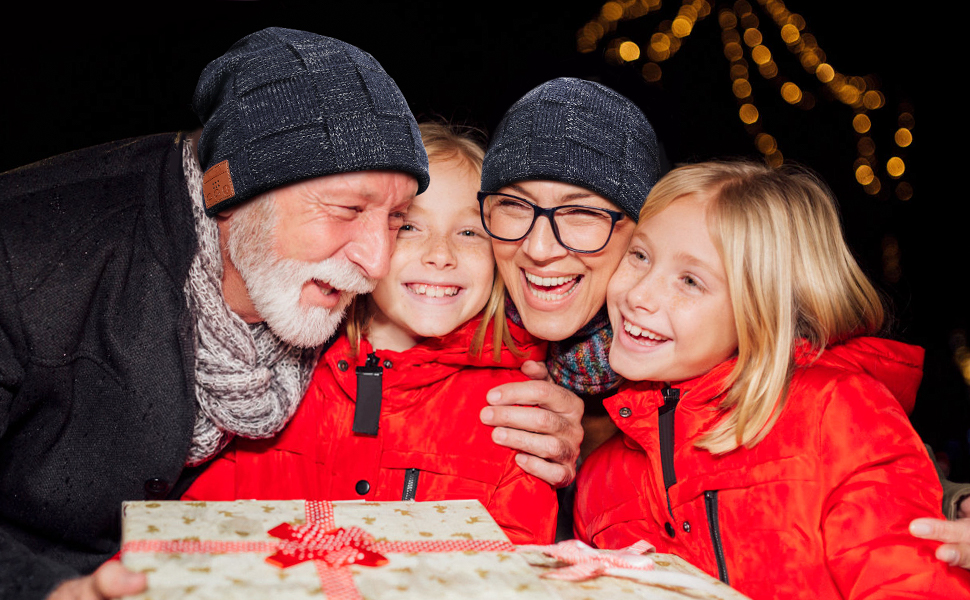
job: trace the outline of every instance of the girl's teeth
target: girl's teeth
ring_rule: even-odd
[[[420,295],[424,295],[433,298],[449,297],[454,296],[459,292],[460,288],[456,286],[438,286],[422,284],[413,284],[408,286],[412,292]]]
[[[642,337],[654,341],[666,341],[668,338],[644,329],[627,321],[624,321],[624,330],[632,336],[637,337]]]

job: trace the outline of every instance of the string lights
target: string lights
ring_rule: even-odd
[[[577,50],[585,54],[602,48],[605,59],[611,63],[638,65],[644,81],[659,85],[663,76],[663,64],[673,58],[693,32],[698,22],[714,14],[720,27],[723,53],[727,61],[733,94],[738,104],[737,115],[758,150],[771,165],[779,165],[785,160],[778,139],[766,131],[751,81],[752,72],[770,84],[782,101],[801,110],[810,111],[820,102],[830,98],[851,108],[853,115],[851,122],[856,142],[856,158],[851,167],[856,181],[870,196],[886,197],[890,192],[903,201],[913,197],[913,187],[907,180],[907,151],[913,142],[914,117],[910,106],[901,107],[897,120],[894,144],[887,158],[880,158],[873,133],[872,112],[884,109],[886,101],[875,77],[845,75],[827,61],[826,54],[809,31],[803,17],[788,10],[782,0],[755,0],[754,6],[747,0],[712,2],[708,0],[683,0],[675,16],[660,21],[646,41],[629,39],[618,34],[619,23],[659,15],[663,10],[661,0],[611,0],[603,4],[598,15],[577,31]],[[819,94],[803,88],[781,71],[770,47],[783,46],[827,93]],[[766,34],[763,19],[773,24],[775,28]]]

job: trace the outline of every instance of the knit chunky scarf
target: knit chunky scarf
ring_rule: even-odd
[[[283,342],[263,323],[249,325],[231,310],[224,300],[222,289],[223,266],[216,220],[205,216],[202,190],[202,173],[189,141],[184,143],[183,166],[193,207],[194,222],[198,241],[198,251],[190,267],[185,293],[195,327],[195,385],[198,408],[187,465],[197,465],[214,456],[236,435],[251,438],[267,438],[280,431],[294,413],[307,388],[318,354],[318,349],[301,349]]]
[[[557,384],[581,396],[591,396],[600,394],[616,387],[620,381],[620,376],[611,369],[608,361],[612,332],[606,308],[604,306],[591,320],[572,336],[560,341],[549,342],[546,364],[552,380]],[[506,316],[517,325],[523,327],[521,317],[508,294],[506,300]]]

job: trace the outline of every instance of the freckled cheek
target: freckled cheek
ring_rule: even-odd
[[[673,311],[690,311],[694,309],[696,305],[696,301],[692,298],[683,295],[673,294],[666,294],[668,310]]]
[[[492,248],[490,244],[482,244],[461,248],[456,251],[458,259],[458,268],[465,273],[479,281],[490,286],[492,281],[495,268],[495,262],[493,258]]]

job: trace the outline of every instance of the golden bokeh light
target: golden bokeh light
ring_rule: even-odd
[[[732,85],[732,91],[736,98],[740,99],[744,99],[750,96],[752,91],[750,83],[747,79],[736,79]]]
[[[907,201],[911,199],[913,195],[913,189],[911,185],[907,182],[900,182],[897,186],[895,191],[896,195],[899,199],[903,201]]]
[[[868,90],[863,95],[862,102],[865,107],[870,110],[875,110],[881,108],[885,103],[885,98],[881,92],[874,90]]]
[[[751,28],[746,30],[745,30],[743,38],[746,45],[752,48],[761,45],[763,41],[761,32],[757,29]]]
[[[731,42],[724,45],[724,55],[727,59],[732,61],[739,59],[743,56],[743,50],[740,44]]]
[[[762,132],[757,135],[755,139],[755,145],[762,154],[767,155],[778,150],[777,142],[773,136]]]
[[[765,46],[759,45],[752,48],[751,52],[751,56],[755,63],[762,65],[768,63],[771,59],[771,51]]]
[[[650,48],[651,48],[658,52],[669,51],[671,44],[671,39],[667,34],[660,32],[651,35]]]
[[[835,71],[828,63],[822,63],[817,66],[815,73],[820,82],[825,83],[832,82],[835,76]]]
[[[788,44],[794,44],[800,41],[800,33],[797,27],[790,23],[785,25],[781,29],[781,38]]]
[[[618,49],[619,56],[623,61],[630,62],[639,59],[640,55],[640,49],[638,45],[631,41],[628,40],[621,43]]]
[[[654,62],[646,62],[643,66],[641,71],[643,79],[648,82],[653,83],[658,82],[662,76],[662,71],[660,66]]]
[[[671,31],[673,35],[679,38],[687,37],[691,33],[693,26],[693,22],[692,20],[682,16],[678,16],[671,25]]]
[[[784,163],[784,157],[782,151],[776,150],[765,155],[766,160],[771,168],[777,168],[781,167]]]
[[[865,114],[860,113],[855,115],[852,121],[853,129],[858,133],[863,134],[868,132],[871,128],[871,119]]]
[[[866,136],[859,139],[857,143],[857,149],[859,154],[864,157],[872,156],[875,152],[875,144],[871,137]]]
[[[897,120],[898,125],[903,128],[912,129],[915,127],[915,120],[911,112],[905,111],[900,113]]]
[[[899,147],[903,148],[907,147],[911,145],[913,140],[912,132],[906,128],[901,128],[896,131],[894,138],[895,142]]]
[[[881,182],[878,178],[874,178],[871,182],[863,186],[865,193],[872,196],[877,196],[882,188]]]
[[[734,29],[737,25],[737,19],[735,13],[729,10],[721,10],[718,15],[718,22],[722,29]]]
[[[887,172],[892,178],[897,179],[902,176],[905,171],[905,162],[899,157],[893,156],[887,162],[886,168]]]
[[[791,82],[785,82],[781,88],[781,94],[783,99],[790,104],[796,104],[800,102],[802,98],[802,93],[800,88],[795,84]]]
[[[857,167],[855,171],[855,177],[858,183],[864,186],[871,184],[875,179],[875,174],[870,166],[866,164]]]
[[[601,16],[608,21],[618,21],[623,15],[623,7],[619,2],[611,1],[604,4],[601,10]]]
[[[759,113],[757,108],[753,104],[745,103],[739,108],[739,116],[742,122],[749,125],[758,121],[759,117]]]
[[[731,80],[742,79],[747,79],[749,75],[747,64],[743,61],[734,61],[731,66],[729,71]]]
[[[740,35],[737,30],[732,28],[733,29],[726,29],[722,32],[721,37],[722,43],[726,44],[730,42],[740,43],[741,39]]]
[[[773,61],[769,61],[764,64],[759,66],[759,71],[765,79],[771,79],[775,78],[778,74],[778,69],[777,64]]]
[[[799,58],[800,62],[805,70],[810,73],[816,72],[822,61],[819,58],[815,53],[806,51],[800,53]]]

